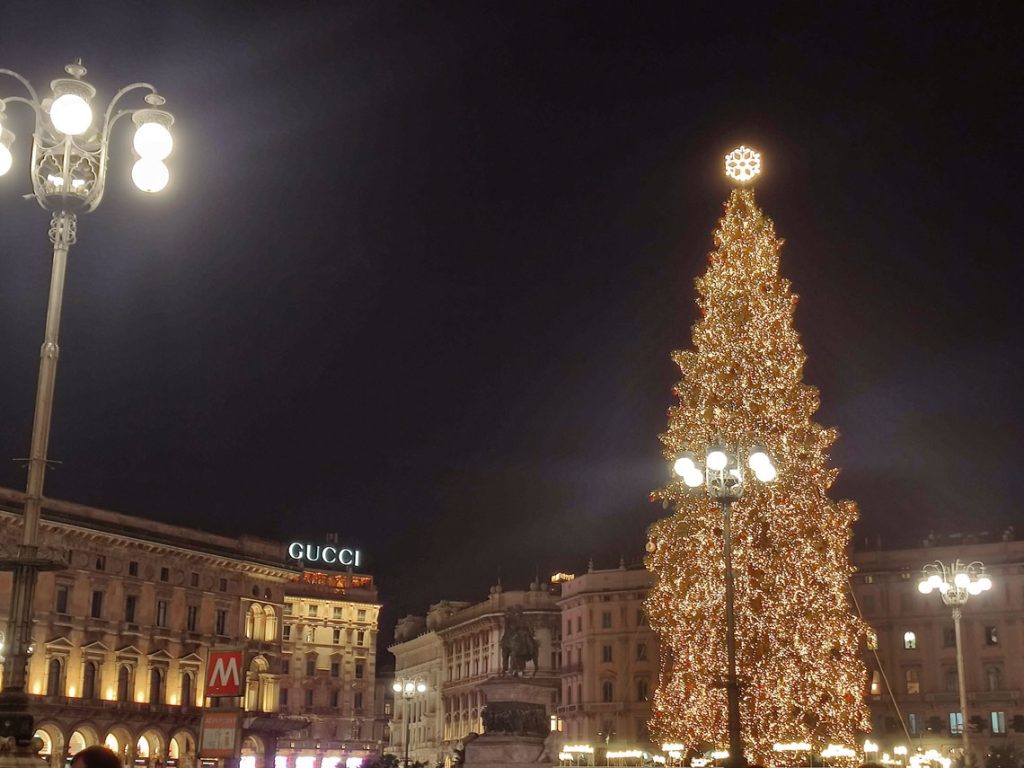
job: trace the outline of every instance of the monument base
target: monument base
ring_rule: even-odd
[[[522,768],[527,765],[536,766],[550,766],[556,762],[551,757],[549,708],[554,690],[551,683],[516,677],[492,677],[478,686],[485,694],[487,705],[484,715],[485,733],[465,743],[465,768]]]

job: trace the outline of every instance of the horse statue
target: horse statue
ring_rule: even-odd
[[[533,631],[525,617],[521,606],[512,606],[505,611],[505,629],[500,643],[502,658],[501,674],[511,673],[514,677],[524,675],[527,660],[533,662],[533,676],[537,674],[538,667],[539,644],[535,637]]]

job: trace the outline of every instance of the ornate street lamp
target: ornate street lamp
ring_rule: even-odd
[[[960,622],[962,607],[971,595],[978,595],[992,588],[992,580],[986,575],[984,565],[978,560],[965,565],[958,559],[947,565],[938,560],[923,567],[923,575],[918,585],[920,593],[927,594],[938,590],[944,604],[951,607],[954,622],[959,694],[962,722],[961,731],[965,765],[970,765],[970,751],[967,703]]]
[[[425,682],[417,678],[407,679],[397,678],[392,687],[394,692],[405,700],[405,730],[404,761],[405,768],[409,768],[409,752],[411,712],[413,699],[427,691],[428,687]]]
[[[164,162],[174,146],[169,129],[174,117],[162,108],[165,101],[149,83],[133,83],[118,90],[97,121],[92,107],[98,91],[83,79],[87,71],[80,61],[64,67],[68,76],[51,81],[51,94],[42,100],[28,80],[12,70],[0,69],[0,73],[19,81],[26,95],[0,97],[0,177],[15,165],[11,149],[16,136],[7,126],[7,106],[24,103],[35,113],[32,151],[28,168],[33,190],[26,198],[35,199],[42,208],[52,212],[49,234],[54,250],[47,315],[39,369],[24,508],[24,524],[21,544],[0,554],[0,569],[13,571],[4,685],[0,698],[0,737],[13,737],[19,752],[29,753],[34,730],[26,693],[27,663],[31,641],[33,599],[39,571],[64,569],[63,555],[59,550],[39,546],[38,537],[57,362],[59,354],[58,339],[67,254],[76,241],[77,214],[91,212],[100,204],[105,190],[111,131],[121,118],[129,115],[136,127],[133,144],[137,159],[131,172],[134,183],[145,192],[156,193],[165,187],[170,175]],[[123,97],[135,90],[146,90],[143,108],[121,108]]]
[[[726,684],[728,707],[729,755],[725,764],[731,768],[743,768],[747,766],[741,734],[740,703],[740,686],[736,671],[735,620],[734,615],[734,584],[730,519],[732,503],[742,498],[746,481],[745,464],[759,482],[769,483],[776,479],[777,471],[764,445],[760,443],[740,447],[733,452],[723,439],[717,438],[707,447],[702,468],[696,455],[690,452],[681,453],[673,465],[674,472],[681,477],[688,488],[695,489],[701,488],[720,505],[723,523],[726,617],[727,679]]]

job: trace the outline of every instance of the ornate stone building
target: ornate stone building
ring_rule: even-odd
[[[563,581],[560,601],[562,632],[561,703],[557,711],[564,723],[565,742],[599,744],[607,746],[623,745],[650,750],[646,724],[650,714],[648,701],[658,682],[658,642],[645,617],[643,603],[651,582],[649,572],[640,566],[628,568],[624,564],[615,569],[595,570],[591,567],[586,573]]]
[[[54,768],[62,768],[68,756],[91,744],[108,744],[126,763],[193,768],[203,706],[241,706],[244,710],[243,763],[253,768],[327,768],[380,751],[370,728],[361,740],[360,718],[372,720],[377,612],[376,593],[370,575],[305,572],[287,559],[284,544],[248,536],[226,537],[48,498],[44,504],[40,543],[65,550],[69,564],[66,570],[41,574],[35,597],[33,643],[27,686],[44,751]],[[246,695],[243,701],[204,698],[207,652],[216,646],[246,649]],[[0,488],[0,546],[20,541],[22,493]],[[0,621],[5,628],[10,596],[10,573],[0,573]],[[309,610],[314,604],[325,619],[314,626]],[[332,678],[334,659],[340,664],[336,683]],[[337,708],[333,707],[332,690],[338,690]],[[314,659],[312,675],[305,663]]]
[[[293,759],[287,768],[299,768],[302,757],[314,757],[323,765],[323,757],[332,755],[367,756],[380,750],[381,744],[374,736],[375,704],[376,644],[380,606],[372,577],[364,574],[306,571],[301,578],[286,585],[282,639],[283,662],[280,689],[279,708],[281,712],[304,717],[311,722],[301,739],[288,739],[286,749],[280,744],[278,754]]]
[[[396,659],[395,680],[421,680],[427,687],[426,691],[407,701],[399,695],[395,696],[391,735],[390,750],[404,759],[407,733],[410,762],[422,762],[433,768],[443,757],[441,744],[444,719],[442,696],[444,650],[441,638],[434,629],[429,629],[424,617],[408,616],[398,622],[395,633],[395,644],[390,648]],[[436,626],[437,614],[430,622]]]
[[[412,723],[423,725],[419,741],[410,740],[424,757],[430,756],[449,764],[463,737],[472,732],[483,733],[482,711],[487,701],[479,686],[484,680],[501,673],[502,656],[501,647],[505,611],[513,606],[520,607],[538,642],[538,667],[535,677],[532,663],[527,668],[527,674],[551,687],[551,711],[558,705],[561,630],[557,589],[535,582],[528,590],[504,590],[500,585],[491,588],[488,599],[476,604],[443,601],[432,606],[422,624],[429,637],[418,643],[415,637],[390,647],[396,658],[396,677],[402,677],[405,670],[422,669],[440,673],[440,684],[433,689],[439,692],[440,734],[432,742],[429,737],[430,728],[437,727],[437,716],[426,698],[422,710],[414,710]],[[404,727],[397,717],[392,728],[392,751],[397,753],[404,737]],[[401,703],[396,701],[399,717],[403,716]],[[395,637],[404,637],[401,623]],[[435,693],[432,706],[439,704]]]
[[[967,725],[971,730],[972,751],[983,756],[990,747],[1024,738],[1024,541],[1015,541],[1012,529],[997,537],[928,537],[921,547],[894,550],[858,551],[852,556],[858,572],[853,577],[854,593],[865,618],[877,633],[877,649],[868,652],[869,679],[866,689],[872,713],[872,741],[891,756],[896,746],[937,750],[952,757],[959,752],[964,718],[960,711],[954,631],[951,613],[937,593],[921,594],[917,588],[923,565],[935,561],[982,561],[993,582],[992,590],[968,599],[961,622],[967,702]]]

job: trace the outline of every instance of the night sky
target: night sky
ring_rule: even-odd
[[[761,150],[766,163],[758,200],[786,239],[782,269],[802,298],[795,318],[809,357],[804,379],[822,390],[818,420],[841,430],[832,458],[843,471],[833,494],[860,503],[857,539],[896,545],[936,531],[998,531],[1017,520],[1022,495],[1020,293],[1021,4],[1017,3],[418,3],[46,3],[5,2],[0,9],[0,66],[19,70],[41,90],[79,55],[103,98],[135,79],[156,83],[176,116],[171,186],[147,197],[130,185],[130,129],[118,128],[104,203],[80,222],[68,272],[51,457],[64,463],[47,478],[47,495],[219,532],[318,538],[330,530],[365,549],[387,605],[386,632],[396,616],[442,598],[481,599],[496,580],[518,588],[540,574],[639,560],[646,526],[662,512],[646,496],[667,477],[658,442],[678,374],[669,352],[689,345],[695,290],[728,189],[719,158],[741,141]],[[0,182],[0,485],[23,488],[26,457],[49,274],[48,214],[26,200],[31,127],[25,109],[9,107],[16,166]]]

